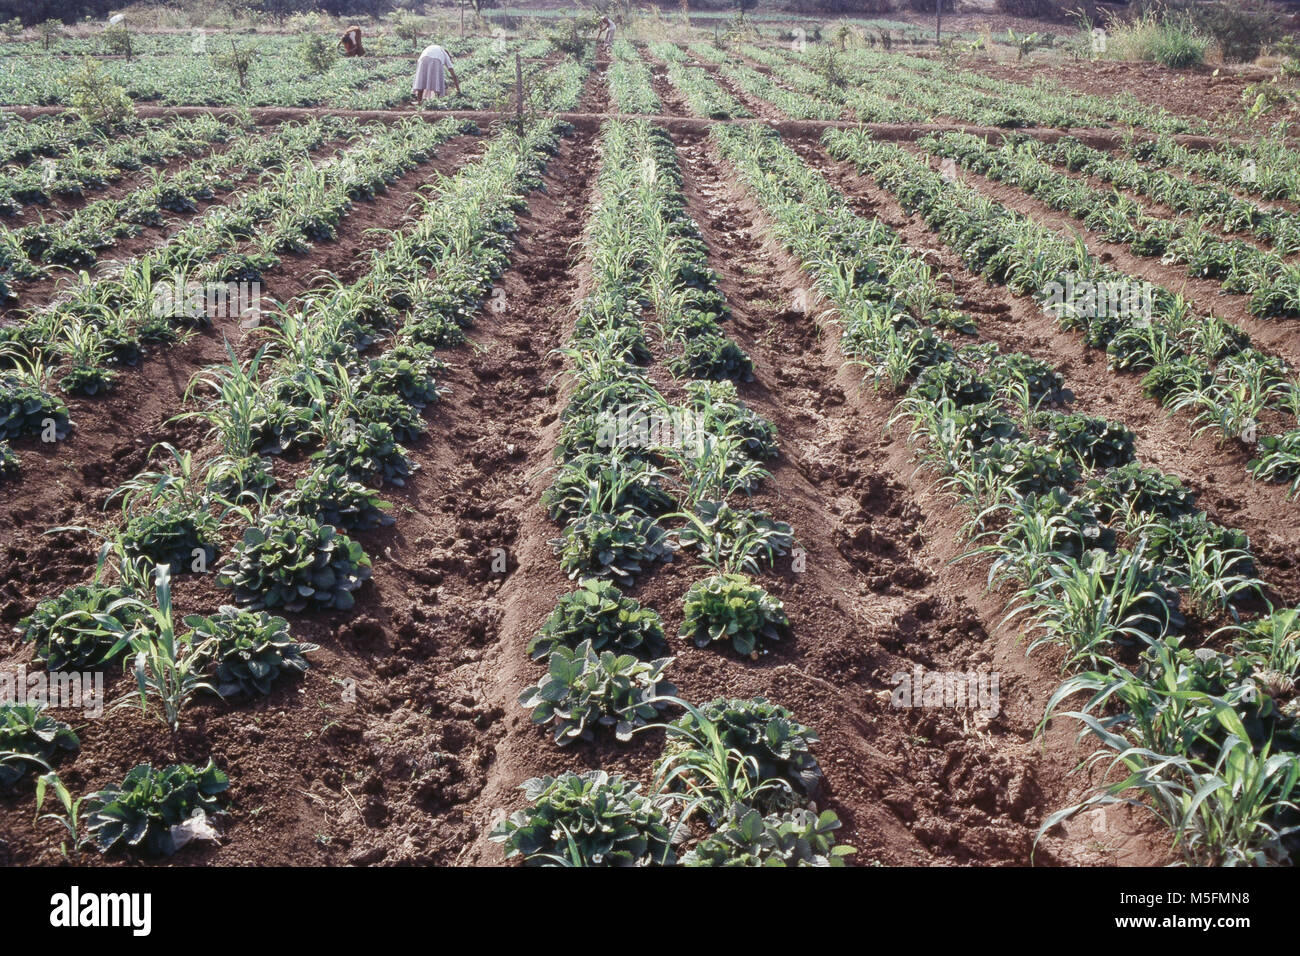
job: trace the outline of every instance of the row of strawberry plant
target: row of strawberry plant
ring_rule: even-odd
[[[233,115],[222,117],[205,115],[171,121],[141,120],[129,140],[69,148],[57,157],[29,163],[15,170],[0,170],[0,215],[8,216],[20,214],[24,206],[34,204],[46,205],[56,197],[83,197],[88,192],[105,188],[128,173],[163,164],[174,159],[197,155],[229,141],[252,125],[252,118]]]
[[[969,134],[951,133],[927,136],[917,144],[932,155],[950,159],[995,181],[1005,182],[1078,219],[1108,241],[1129,245],[1139,255],[1163,258],[1165,262],[1185,265],[1190,276],[1220,280],[1224,293],[1249,295],[1247,309],[1259,317],[1300,317],[1300,266],[1286,262],[1282,255],[1241,240],[1225,241],[1214,236],[1206,221],[1155,216],[1141,202],[1116,190],[1102,190],[1060,171],[1045,160],[1036,141],[1023,138],[1009,139],[999,146]]]
[[[1048,644],[1061,647],[1069,676],[1048,703],[1044,721],[1074,694],[1092,693],[1086,706],[1070,714],[1103,743],[1088,763],[1107,762],[1124,778],[1045,820],[1040,833],[1081,809],[1119,802],[1135,792],[1175,833],[1178,847],[1192,863],[1288,862],[1297,829],[1288,820],[1300,775],[1300,702],[1294,693],[1300,670],[1300,612],[1275,610],[1244,625],[1233,623],[1197,651],[1186,633],[1187,615],[1207,623],[1262,597],[1246,537],[1209,519],[1178,480],[1137,464],[1132,433],[1122,424],[1070,413],[1064,379],[1051,366],[1024,354],[1002,354],[993,346],[953,345],[944,330],[974,328],[969,316],[954,317],[951,298],[928,265],[882,222],[864,220],[770,131],[719,127],[713,135],[772,221],[775,235],[799,258],[842,318],[845,361],[865,368],[874,381],[907,390],[894,421],[909,423],[922,460],[966,509],[966,534],[976,542],[969,555],[991,559],[990,586],[1014,588],[1012,616],[1026,621],[1031,651]]]
[[[142,128],[134,122],[111,124],[94,123],[74,113],[67,112],[24,120],[13,114],[0,114],[0,165],[33,163],[43,158],[56,159],[70,152],[86,147],[111,148],[111,145]]]
[[[280,313],[269,328],[271,342],[250,361],[207,370],[193,386],[211,393],[198,415],[209,423],[223,455],[203,461],[175,451],[167,471],[139,475],[119,489],[123,523],[103,532],[118,584],[93,581],[42,602],[18,627],[50,670],[102,666],[134,653],[137,694],[122,698],[161,718],[174,733],[191,701],[203,691],[231,699],[267,693],[281,675],[306,669],[311,646],[292,640],[289,622],[266,612],[345,609],[372,566],[361,545],[346,535],[393,523],[375,489],[386,482],[400,482],[415,466],[396,442],[420,435],[426,426],[419,410],[443,393],[432,377],[439,367],[434,346],[457,342],[505,263],[516,216],[557,144],[560,127],[546,122],[518,137],[508,132],[497,138],[479,161],[441,183],[417,222],[372,256],[372,270],[355,283],[318,290],[299,312]],[[249,524],[218,572],[218,584],[233,591],[234,603],[211,616],[187,616],[183,631],[172,618],[171,577],[213,565],[232,516]],[[18,770],[47,763],[57,748],[38,750],[23,725],[42,721],[45,739],[75,744],[41,714],[0,712],[0,745],[7,746],[6,767]],[[277,495],[271,466],[258,452],[292,449],[317,450],[306,475]],[[128,841],[112,823],[115,805],[91,794],[86,829],[104,852]],[[198,785],[211,798],[224,789],[225,777],[210,765],[169,767],[160,776]],[[126,793],[159,773],[142,764],[114,791]],[[165,826],[142,844],[147,854],[171,853]],[[133,812],[160,814],[153,801],[171,797],[165,786]],[[388,337],[392,346],[375,358],[364,355],[373,344]],[[4,736],[5,719],[27,735],[25,739]],[[143,599],[152,567],[156,604]],[[400,312],[410,316],[397,331]]]
[[[34,261],[31,269],[24,269],[24,279],[35,280],[49,275],[51,265],[79,269],[88,268],[98,261],[100,251],[112,247],[119,239],[138,235],[144,226],[164,225],[164,211],[180,214],[198,212],[198,203],[213,200],[218,194],[231,191],[241,182],[268,171],[284,171],[322,147],[329,140],[344,136],[345,123],[337,118],[325,117],[302,124],[286,123],[271,134],[247,139],[220,153],[202,158],[167,176],[153,175],[148,184],[118,198],[98,200],[85,205],[63,219],[41,219],[3,234],[2,242]]]
[[[401,173],[429,159],[437,145],[474,127],[472,123],[448,119],[432,125],[416,120],[396,127],[375,126],[371,142],[341,155],[349,161],[294,169],[276,186],[244,195],[237,205],[215,209],[178,234],[166,246],[129,263],[121,276],[84,283],[71,299],[35,313],[24,323],[3,329],[5,371],[0,377],[0,440],[40,434],[43,440],[61,440],[70,430],[67,406],[47,389],[54,370],[46,362],[56,358],[62,371],[57,386],[67,393],[94,395],[113,385],[116,367],[138,363],[148,345],[173,343],[188,330],[211,323],[207,298],[187,291],[225,283],[254,281],[279,261],[276,253],[309,249],[309,242],[329,239],[354,199],[373,196]],[[253,236],[260,224],[264,228],[253,253],[232,252],[239,242]],[[17,466],[13,450],[5,449],[10,475]]]
[[[1088,346],[1106,349],[1116,370],[1141,372],[1143,391],[1172,408],[1189,412],[1197,429],[1256,445],[1260,456],[1249,465],[1256,478],[1300,482],[1300,430],[1292,428],[1277,435],[1266,434],[1265,420],[1294,421],[1300,413],[1300,390],[1287,363],[1254,347],[1245,332],[1216,317],[1200,317],[1185,298],[1101,264],[1080,241],[1072,241],[964,185],[933,171],[928,164],[896,146],[856,133],[833,130],[824,138],[833,156],[853,162],[926,220],[975,272],[1020,294],[1032,294],[1065,329],[1081,332]]]
[[[1268,135],[1209,148],[1189,147],[1178,143],[1171,135],[1184,132],[1212,133],[1209,125],[1142,104],[1128,92],[1116,97],[1096,97],[1066,89],[1041,78],[1033,87],[1009,83],[969,71],[955,71],[942,62],[913,57],[858,51],[849,58],[853,62],[890,69],[907,79],[923,74],[925,106],[940,113],[1000,126],[1021,126],[1030,118],[1038,125],[1066,127],[1096,121],[1112,122],[1159,134],[1155,141],[1131,139],[1123,148],[1134,154],[1269,198],[1300,199],[1300,153],[1288,143],[1286,124],[1275,126]],[[956,101],[974,105],[974,112],[944,113],[945,93],[958,96]],[[1040,104],[1050,104],[1055,113],[1042,113]],[[1089,120],[1085,122],[1071,122],[1071,117]],[[958,95],[960,89],[969,89],[969,93]]]
[[[237,53],[225,43],[222,48],[199,54],[182,49],[165,54],[136,57],[132,61],[66,58],[33,59],[23,63],[21,68],[0,72],[0,101],[17,105],[63,105],[72,101],[71,77],[89,72],[96,82],[104,81],[122,87],[131,100],[144,104],[199,106],[224,106],[372,108],[395,105],[406,98],[409,87],[402,91],[399,78],[410,75],[412,63],[401,59],[341,58],[320,72],[307,64],[294,48],[246,59],[242,73],[229,62]],[[466,41],[449,42],[452,53],[491,51],[496,42],[489,37]],[[249,50],[239,50],[247,58]]]
[[[1040,126],[1058,128],[1113,124],[1166,133],[1209,132],[1208,124],[1143,103],[1131,96],[1110,97],[1087,94],[1042,80],[1031,86],[992,78],[969,70],[956,69],[940,60],[860,49],[843,54],[850,67],[870,72],[873,84],[905,102],[923,107],[936,115],[953,116],[983,125],[1006,127]]]
[[[613,60],[608,72],[610,96],[616,110],[625,113],[652,115],[662,113],[662,104],[654,92],[649,68],[629,41],[620,38],[613,43]]]
[[[842,102],[830,101],[821,97],[811,97],[777,84],[771,77],[744,65],[723,64],[720,68],[721,74],[739,89],[751,96],[771,104],[788,116],[798,119],[833,120],[839,118],[843,111]],[[866,121],[880,121],[871,119],[859,112],[859,119]]]
[[[822,778],[810,746],[818,738],[784,709],[763,699],[718,700],[699,708],[680,700],[662,675],[672,659],[660,615],[618,591],[657,560],[670,560],[677,545],[699,548],[705,563],[724,571],[689,589],[682,636],[705,645],[719,639],[752,654],[766,635],[786,627],[781,604],[739,572],[789,546],[788,528],[724,504],[728,492],[750,488],[762,475],[758,461],[775,453],[772,427],[740,403],[730,382],[705,380],[687,385],[687,407],[676,408],[660,393],[643,364],[652,359],[641,315],[653,309],[668,336],[687,324],[710,323],[722,303],[704,259],[674,249],[675,241],[700,242],[681,197],[680,174],[671,142],[663,132],[644,123],[609,122],[603,126],[599,197],[585,239],[594,277],[566,352],[573,386],[556,452],[559,468],[542,502],[565,530],[554,544],[566,573],[580,579],[579,590],[562,596],[527,650],[547,663],[547,677],[520,696],[535,722],[553,724],[557,744],[590,739],[605,725],[621,740],[655,727],[668,733],[648,796],[635,781],[599,770],[533,779],[522,785],[529,804],[493,829],[492,838],[528,865],[838,865],[850,849],[834,845],[835,815],[808,809]],[[682,443],[648,435],[644,422],[698,422]],[[672,514],[674,477],[691,514]],[[661,521],[687,518],[675,544]],[[701,817],[709,833],[700,839],[686,825]],[[661,713],[676,705],[686,715],[665,724]],[[680,844],[698,841],[684,854]]]
[[[790,91],[811,98],[811,103],[848,110],[862,123],[902,123],[925,122],[927,113],[882,94],[875,85],[855,86],[849,82],[849,77],[837,60],[832,59],[818,70],[778,55],[772,65],[769,82],[772,88],[767,94],[754,93],[789,113],[788,107],[777,102],[778,98],[787,103],[791,102]],[[745,48],[746,55],[752,54],[752,48]]]
[[[1267,242],[1282,256],[1300,252],[1300,214],[1276,207],[1266,207],[1239,197],[1227,188],[1211,183],[1196,182],[1157,166],[1145,165],[1135,159],[1119,156],[1092,148],[1070,136],[1051,144],[1034,142],[1025,146],[1035,154],[1075,172],[1081,172],[1123,189],[1144,195],[1180,214],[1196,217],[1198,226],[1212,225],[1226,234],[1248,232]],[[1148,155],[1158,148],[1154,143],[1129,146],[1130,153]]]
[[[1137,160],[1179,170],[1207,181],[1224,185],[1249,194],[1272,200],[1283,199],[1300,202],[1300,154],[1290,146],[1287,137],[1289,126],[1280,123],[1269,134],[1246,143],[1222,144],[1210,149],[1193,149],[1166,135],[1150,141],[1135,141],[1122,147],[1127,154]]]
[[[667,76],[669,81],[685,98],[691,110],[700,116],[718,120],[725,120],[753,117],[751,113],[738,101],[712,80],[705,69],[685,65],[670,60],[667,65]]]

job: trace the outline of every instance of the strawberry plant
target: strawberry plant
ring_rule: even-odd
[[[427,424],[419,409],[398,394],[392,393],[369,392],[353,399],[350,404],[350,410],[359,425],[366,426],[372,423],[382,424],[391,429],[395,440],[400,443],[414,442],[427,431]]]
[[[607,650],[648,659],[664,655],[668,649],[661,618],[653,609],[642,606],[637,600],[624,596],[609,580],[583,579],[578,590],[561,596],[539,631],[529,642],[527,651],[536,660],[542,660],[560,646],[575,649],[585,641],[596,652]]]
[[[553,521],[567,522],[601,507],[602,503],[615,512],[630,511],[649,517],[661,515],[672,507],[673,499],[663,486],[666,476],[663,471],[643,459],[585,452],[576,455],[558,468],[551,484],[542,494],[542,503]]]
[[[1259,457],[1252,460],[1249,466],[1253,475],[1261,480],[1290,482],[1290,493],[1293,497],[1300,492],[1300,428],[1278,436],[1264,436],[1259,441]]]
[[[1128,464],[1135,459],[1135,436],[1131,429],[1121,423],[1084,415],[1063,413],[1045,413],[1034,421],[1045,428],[1047,441],[1053,446],[1073,453],[1084,466],[1092,468],[1112,468]]]
[[[40,372],[35,372],[30,376],[20,376],[14,372],[0,373],[0,438],[11,439],[44,432],[47,428],[52,428],[54,437],[61,441],[71,430],[68,408],[63,401],[43,390],[38,383]]]
[[[1070,487],[1080,478],[1080,468],[1076,459],[1062,450],[1021,439],[1013,439],[989,445],[974,454],[972,464],[974,469],[993,473],[998,481],[1015,488],[1020,494],[1045,493],[1056,487]]]
[[[1195,511],[1195,495],[1176,478],[1144,467],[1135,462],[1111,470],[1088,482],[1085,497],[1100,517],[1106,520],[1117,514],[1126,518],[1136,514],[1151,514],[1169,518],[1175,518]]]
[[[347,610],[355,604],[352,593],[370,577],[371,563],[359,544],[308,516],[269,513],[246,531],[216,578],[220,586],[232,588],[238,601],[254,608],[282,608],[297,612],[313,609]]]
[[[528,866],[613,866],[668,865],[674,862],[671,821],[664,803],[640,794],[638,785],[617,774],[611,775],[598,769],[578,774],[570,773],[527,780],[521,787],[530,806],[513,814],[494,828],[490,839],[503,845],[506,860],[519,858]]]
[[[121,531],[121,543],[128,557],[146,567],[165,565],[175,574],[188,570],[199,560],[205,569],[214,561],[216,553],[215,543],[221,522],[207,510],[192,507],[181,501],[174,501],[152,510],[131,514]]]
[[[364,392],[395,393],[419,409],[439,399],[443,391],[434,380],[430,366],[395,356],[387,356],[370,361],[368,371],[359,379],[358,388]]]
[[[595,652],[590,641],[583,641],[574,649],[560,644],[549,654],[546,678],[519,694],[519,703],[530,709],[532,722],[540,724],[554,724],[553,739],[562,747],[577,739],[592,741],[596,727],[612,727],[619,741],[629,740],[634,729],[648,723],[668,704],[663,698],[675,694],[675,688],[661,677],[672,657],[643,661],[630,654],[617,654],[612,651]]]
[[[644,565],[657,561],[671,562],[674,548],[668,534],[652,519],[626,509],[617,513],[600,512],[584,514],[568,525],[560,537],[550,542],[560,561],[561,569],[572,579],[590,576],[612,578],[620,583],[631,584],[642,571]]]
[[[958,407],[988,403],[993,397],[993,390],[990,384],[974,370],[964,364],[948,361],[927,367],[920,372],[912,389],[912,394],[927,401],[938,401],[946,398]]]
[[[710,434],[740,436],[743,450],[753,460],[769,460],[778,456],[777,430],[775,425],[743,404],[738,397],[735,385],[729,381],[700,381],[687,383],[686,389],[693,409],[701,415],[701,427]]]
[[[57,596],[41,601],[32,613],[18,622],[16,629],[22,639],[35,645],[37,657],[52,671],[74,671],[100,668],[120,655],[121,647],[110,657],[109,652],[114,650],[123,635],[128,635],[146,622],[146,614],[139,604],[137,592],[127,587],[92,584],[74,586]]]
[[[753,381],[753,362],[735,342],[717,333],[709,332],[686,339],[683,345],[683,355],[669,363],[673,374],[701,379],[728,380],[739,382]]]
[[[689,867],[844,867],[844,858],[856,852],[853,847],[835,844],[834,833],[841,825],[835,812],[828,810],[819,815],[812,811],[798,808],[779,814],[764,815],[751,808],[737,808],[721,826],[680,858],[681,865]]]
[[[76,750],[79,745],[78,737],[68,725],[44,713],[45,704],[0,703],[0,790],[8,790],[33,767],[47,767],[58,751]]]
[[[157,771],[148,764],[141,764],[130,771],[119,785],[107,787],[89,796],[84,807],[87,831],[102,854],[118,848],[136,847],[149,856],[171,856],[176,850],[171,828],[187,821],[196,813],[211,815],[220,811],[219,798],[229,787],[229,779],[210,759],[206,766],[199,768],[189,764],[172,765]]]
[[[21,459],[12,448],[7,440],[0,439],[0,485],[12,480],[20,473]]]
[[[764,641],[778,641],[790,626],[781,601],[740,573],[725,573],[697,582],[687,593],[684,600],[685,619],[681,631],[681,637],[693,639],[698,647],[705,647],[712,643],[729,641],[736,652],[744,656],[756,656]]]
[[[191,615],[185,618],[185,624],[192,629],[190,642],[205,649],[205,654],[215,665],[216,692],[224,697],[239,695],[269,694],[274,683],[285,673],[304,673],[310,666],[303,655],[317,649],[316,645],[292,641],[287,620],[263,612],[252,612],[231,606],[222,606],[216,615],[208,616]]]
[[[371,530],[376,527],[393,524],[394,519],[387,513],[391,505],[379,498],[378,493],[351,478],[341,465],[326,465],[314,469],[296,483],[294,490],[283,493],[276,501],[274,507],[287,514],[306,516],[324,525],[331,525],[348,532]]]
[[[381,486],[386,483],[402,487],[418,467],[401,445],[397,442],[393,427],[382,422],[369,422],[363,426],[345,430],[342,435],[333,439],[315,456],[323,465],[340,467],[352,478],[368,485]]]
[[[687,524],[678,531],[678,539],[683,547],[697,549],[706,565],[729,571],[746,570],[757,574],[763,562],[773,566],[777,557],[787,554],[794,543],[791,525],[773,520],[764,512],[747,509],[735,509],[725,502],[703,500],[698,503],[693,514],[687,516]]]
[[[720,796],[712,769],[716,762],[714,749],[709,742],[713,737],[723,751],[740,755],[752,784],[760,784],[745,799],[765,814],[807,805],[821,789],[822,773],[810,747],[820,739],[811,729],[797,722],[788,710],[761,697],[747,699],[719,699],[692,709],[669,725],[669,735],[656,770],[657,777],[669,783],[674,790],[701,793],[707,801]]]

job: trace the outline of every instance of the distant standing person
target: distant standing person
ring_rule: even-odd
[[[608,15],[602,16],[600,38],[600,45],[605,48],[611,48],[614,40],[616,26],[614,22]]]
[[[446,94],[446,79],[449,74],[458,95],[460,87],[449,53],[438,44],[431,44],[420,53],[413,84],[413,91],[416,95],[416,105],[422,103],[427,93],[431,92],[440,98]]]

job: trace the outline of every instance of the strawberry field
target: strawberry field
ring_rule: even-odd
[[[460,88],[416,108],[407,91],[420,43],[388,37],[369,55],[308,69],[291,34],[272,34],[241,68],[238,37],[138,34],[128,57],[83,58],[89,39],[0,42],[0,864],[109,865],[1291,865],[1300,844],[1300,148],[1286,123],[1267,127],[1054,73],[1027,84],[930,49],[620,32],[609,47],[522,30],[448,38]]]

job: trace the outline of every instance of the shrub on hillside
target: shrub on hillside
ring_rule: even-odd
[[[1201,64],[1212,41],[1199,30],[1193,18],[1185,13],[1146,11],[1130,21],[1116,23],[1111,27],[1108,52],[1118,59],[1161,63],[1170,68],[1188,68]]]
[[[1264,47],[1277,41],[1281,36],[1278,11],[1273,5],[1261,0],[1221,0],[1216,3],[1198,6],[1194,15],[1197,26],[1218,45],[1226,62],[1241,63],[1254,61],[1261,53]]]

